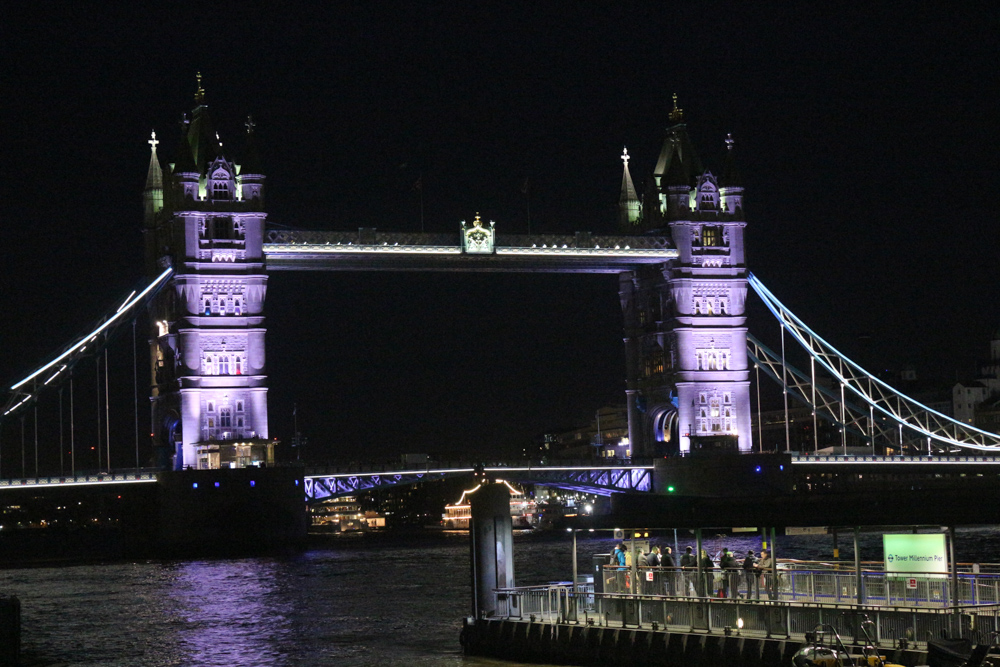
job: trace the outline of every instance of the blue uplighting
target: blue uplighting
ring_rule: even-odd
[[[216,481],[214,484],[214,485],[217,489],[220,485],[220,482]]]
[[[761,466],[757,465],[755,469],[755,472],[760,473],[761,471]]]
[[[192,484],[192,488],[198,488],[198,483],[196,482]]]
[[[255,486],[255,481],[251,480],[250,482],[250,486],[253,487]]]

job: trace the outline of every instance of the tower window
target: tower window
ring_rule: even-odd
[[[230,199],[230,194],[227,182],[219,182],[217,181],[213,183],[213,199],[220,200],[226,200]]]
[[[236,411],[239,412],[243,412],[244,410],[244,402],[241,400],[237,400],[236,403]]]
[[[232,417],[230,408],[223,408],[220,412],[220,428],[232,428]]]
[[[713,247],[721,245],[721,236],[719,233],[719,228],[714,226],[706,226],[702,228],[702,245],[708,247]]]

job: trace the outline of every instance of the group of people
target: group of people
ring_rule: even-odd
[[[748,550],[742,562],[726,547],[718,553],[718,564],[702,548],[699,561],[690,545],[676,564],[670,546],[665,547],[651,546],[648,551],[638,550],[635,564],[640,568],[665,568],[669,570],[666,574],[663,593],[667,595],[695,595],[703,597],[717,594],[721,597],[738,597],[741,575],[745,585],[746,597],[758,597],[766,574],[773,566],[773,560],[768,550],[762,550],[759,559],[752,549]],[[631,566],[630,554],[624,542],[618,542],[612,555],[612,565],[617,565],[618,570],[623,571]],[[662,592],[647,588],[646,593],[657,594]],[[626,588],[631,586],[626,576]],[[698,577],[700,564],[701,578]]]

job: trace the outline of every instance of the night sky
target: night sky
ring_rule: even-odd
[[[847,11],[771,13],[753,3],[627,4],[339,3],[273,14],[251,4],[189,6],[153,13],[111,4],[5,5],[0,54],[0,307],[0,377],[9,387],[118,304],[142,278],[141,194],[149,158],[149,131],[156,129],[164,162],[175,160],[180,114],[191,110],[198,70],[223,144],[239,157],[244,117],[253,113],[265,165],[269,222],[304,229],[420,230],[420,200],[412,185],[422,180],[426,231],[453,231],[479,211],[502,232],[528,231],[543,232],[612,231],[620,188],[622,146],[633,156],[630,168],[640,191],[658,156],[675,91],[703,162],[718,173],[727,132],[734,136],[746,187],[748,264],[773,292],[831,343],[883,370],[914,364],[921,378],[947,383],[971,377],[1000,321],[997,209],[998,9],[996,3],[965,3],[959,12],[933,4],[873,3]],[[540,432],[586,423],[601,405],[624,401],[624,359],[615,276],[273,272],[267,298],[271,436],[290,439],[294,402],[313,459],[463,451],[480,454],[518,450]],[[750,331],[774,341],[778,325],[753,306]],[[129,425],[113,446],[127,452],[132,437]],[[115,349],[131,363],[130,339]]]

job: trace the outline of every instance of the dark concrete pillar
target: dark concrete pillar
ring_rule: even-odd
[[[509,588],[514,586],[512,547],[512,524],[510,512],[510,493],[503,483],[485,483],[470,496],[471,510],[471,523],[470,527],[473,598],[473,615],[478,618],[493,616],[497,610],[496,596],[493,591],[497,588]]]

